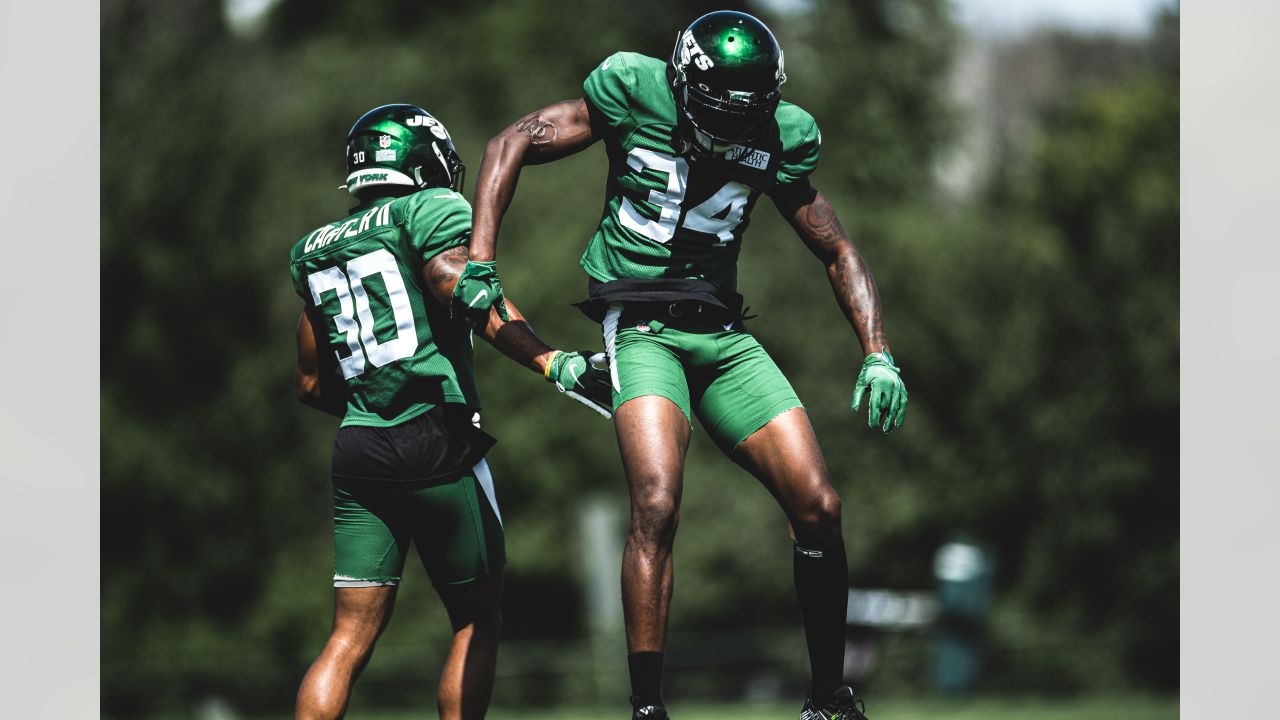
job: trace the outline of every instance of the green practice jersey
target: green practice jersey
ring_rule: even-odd
[[[422,267],[439,252],[470,242],[472,211],[467,200],[446,188],[431,188],[404,197],[378,199],[355,208],[351,216],[315,229],[292,247],[291,270],[294,288],[309,308],[318,308],[326,333],[317,339],[318,352],[334,354],[350,393],[343,425],[390,426],[410,420],[440,403],[456,403],[479,409],[472,357],[470,328],[449,318],[449,309],[435,300],[423,284]]]
[[[772,121],[751,145],[736,146],[721,158],[704,157],[692,160],[679,155],[673,136],[678,113],[662,60],[622,51],[609,57],[585,79],[583,89],[610,158],[605,208],[599,225],[580,262],[589,275],[601,281],[629,278],[704,279],[732,291],[736,286],[736,262],[749,216],[760,194],[800,179],[812,172],[818,162],[820,135],[814,118],[797,106],[781,101]]]

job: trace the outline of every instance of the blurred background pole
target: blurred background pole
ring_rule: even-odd
[[[969,695],[972,691],[980,673],[982,645],[990,606],[993,564],[990,554],[976,545],[963,542],[951,542],[941,547],[935,557],[934,569],[938,584],[939,613],[934,654],[934,685],[939,694],[952,697]]]
[[[592,496],[583,501],[580,517],[580,536],[582,540],[582,565],[586,574],[583,588],[590,636],[591,674],[596,703],[623,696],[626,689],[622,683],[623,629],[620,584],[621,542],[618,503],[602,496]]]

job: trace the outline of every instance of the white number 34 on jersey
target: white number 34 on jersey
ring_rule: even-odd
[[[718,236],[718,246],[724,246],[733,240],[735,230],[743,219],[746,206],[750,198],[750,187],[732,180],[704,202],[688,210],[681,224],[680,217],[687,184],[689,165],[685,158],[642,148],[635,148],[628,155],[627,164],[638,173],[647,168],[665,173],[668,178],[667,191],[651,190],[647,199],[661,211],[657,219],[644,218],[628,198],[623,198],[618,211],[620,224],[651,239],[664,244],[672,241],[678,227]]]

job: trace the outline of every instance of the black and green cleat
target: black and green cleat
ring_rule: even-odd
[[[669,720],[669,717],[664,706],[660,705],[646,705],[642,706],[637,704],[637,698],[632,697],[631,701],[633,708],[632,720]]]
[[[855,697],[854,691],[850,685],[846,684],[835,691],[829,704],[821,708],[815,708],[812,697],[807,697],[800,715],[800,720],[869,720],[864,713],[864,706],[862,700]]]

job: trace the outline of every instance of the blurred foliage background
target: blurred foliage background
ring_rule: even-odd
[[[758,207],[743,256],[739,284],[757,318],[751,325],[805,400],[842,496],[853,586],[929,590],[934,552],[946,541],[963,537],[988,549],[999,563],[979,690],[986,693],[1176,692],[1178,685],[1178,10],[1164,10],[1146,37],[1044,31],[1013,39],[979,41],[959,31],[944,0],[816,0],[787,3],[627,2],[278,0],[255,23],[235,24],[216,0],[108,0],[102,4],[102,545],[102,686],[104,715],[124,718],[186,711],[208,701],[260,712],[288,712],[296,684],[330,629],[332,561],[328,453],[336,422],[292,400],[293,328],[300,305],[287,280],[287,252],[294,240],[353,204],[342,190],[345,130],[365,109],[388,102],[418,103],[445,121],[474,177],[486,140],[525,111],[572,96],[598,61],[620,48],[666,58],[676,30],[709,9],[744,8],[773,26],[787,54],[786,97],[814,113],[826,139],[814,183],[832,198],[878,280],[891,339],[913,399],[905,428],[885,438],[847,409],[861,356],[819,267],[766,201]],[[498,705],[565,703],[626,696],[620,633],[593,636],[587,617],[581,515],[585,503],[604,503],[626,519],[626,495],[611,428],[486,347],[476,355],[507,535],[509,564]],[[806,669],[784,520],[771,498],[697,431],[690,453],[676,566],[669,681],[674,697],[802,696]],[[599,346],[599,330],[568,305],[586,292],[577,259],[599,216],[606,162],[598,148],[526,173],[503,230],[503,284],[544,336],[560,347]],[[450,629],[423,573],[411,560],[395,617],[357,692],[367,706],[428,702]],[[884,638],[867,693],[927,693],[929,630]]]

